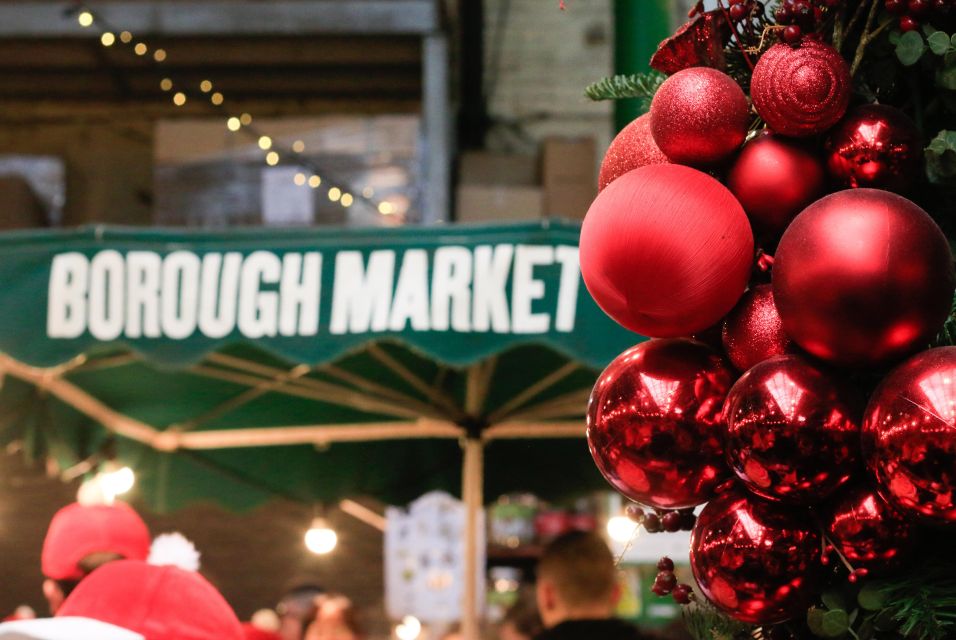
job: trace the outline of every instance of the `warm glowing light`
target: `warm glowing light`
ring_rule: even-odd
[[[173,87],[173,81],[169,78],[163,78],[160,83],[160,88],[166,92],[170,91]]]
[[[219,92],[216,92],[211,95],[210,100],[213,105],[219,106],[223,104],[224,98],[223,94]]]
[[[259,138],[258,142],[258,146],[263,150],[268,150],[272,147],[273,141],[269,136],[264,135]]]
[[[381,202],[378,207],[379,212],[384,215],[389,215],[393,213],[394,209],[392,204],[388,202]]]
[[[204,93],[208,93],[212,90],[213,86],[211,81],[207,80],[203,80],[200,84],[200,90]]]
[[[402,620],[395,628],[395,634],[398,640],[416,640],[420,637],[422,629],[421,622],[413,616],[405,616]]]
[[[680,388],[680,381],[657,378],[641,372],[639,375],[643,386],[663,414],[669,414],[676,399],[676,395]]]
[[[123,31],[120,35],[120,41],[126,44],[130,43],[133,37],[130,31]]]
[[[308,185],[314,189],[320,186],[322,182],[321,178],[317,175],[311,175],[308,180]]]
[[[375,194],[375,192],[373,188],[369,186],[368,186],[364,188],[362,193],[363,197],[368,198],[372,198]]]
[[[304,152],[305,148],[305,143],[301,140],[297,140],[293,143],[292,148],[295,153],[300,153]]]
[[[144,43],[137,43],[134,48],[134,52],[138,55],[141,56],[145,55],[148,51],[148,46]]]
[[[253,119],[252,115],[248,113],[242,113],[239,118],[243,126],[248,126],[252,123]]]
[[[328,192],[328,198],[333,202],[338,201],[341,197],[342,193],[340,189],[336,187],[331,187]]]
[[[116,38],[114,34],[110,32],[104,32],[101,36],[101,42],[103,46],[108,47],[112,46],[115,42]]]
[[[307,548],[313,553],[319,555],[327,554],[334,550],[337,544],[337,534],[322,518],[316,518],[312,523],[311,528],[305,533],[305,543]]]
[[[135,483],[135,475],[132,469],[128,466],[124,466],[113,471],[104,472],[100,474],[100,480],[106,492],[115,496],[121,495],[129,492],[133,487]]]
[[[798,410],[801,399],[804,394],[804,390],[799,386],[786,374],[782,372],[778,372],[763,384],[773,398],[779,409],[787,420],[793,420]]]
[[[230,131],[237,132],[241,127],[241,123],[239,118],[235,117],[230,117],[227,121],[227,127]]]
[[[280,157],[278,153],[274,151],[270,151],[266,156],[266,163],[270,166],[275,166],[280,162]]]
[[[83,11],[79,13],[77,19],[79,24],[84,28],[92,26],[94,22],[94,18],[93,14],[88,11]]]
[[[298,186],[302,186],[306,184],[307,179],[305,174],[300,172],[294,176],[294,183]]]
[[[186,103],[187,99],[186,95],[182,92],[178,92],[173,96],[173,101],[176,106],[182,106]]]
[[[162,62],[166,60],[167,54],[165,50],[161,49],[157,49],[153,55],[155,62]]]
[[[341,198],[341,203],[343,207],[350,207],[353,203],[354,199],[352,195],[348,193],[344,193]]]
[[[607,532],[609,537],[616,542],[627,543],[634,537],[638,530],[638,525],[625,516],[616,516],[609,519],[607,525]]]

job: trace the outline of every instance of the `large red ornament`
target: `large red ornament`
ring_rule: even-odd
[[[749,105],[742,89],[731,77],[717,70],[704,67],[692,67],[674,74],[663,83],[656,93],[651,106],[651,131],[658,146],[673,162],[696,166],[706,166],[720,162],[736,151],[745,139],[750,121]]]
[[[899,109],[883,105],[866,105],[853,110],[830,134],[827,141],[827,164],[830,174],[843,187],[874,187],[896,192],[907,192],[918,178],[923,169],[923,139],[914,122]]]
[[[768,283],[751,288],[746,292],[724,321],[722,331],[722,339],[723,347],[732,364],[740,371],[746,371],[755,365],[771,357],[784,354],[793,349],[792,342],[783,329],[782,321],[774,303],[772,288]]]
[[[794,354],[774,357],[755,366],[742,376],[730,391],[724,405],[727,456],[733,470],[751,491],[765,498],[800,504],[818,503],[848,481],[859,459],[860,433],[858,414],[860,409],[837,381]]]
[[[906,355],[926,344],[938,332],[949,313],[953,297],[954,283],[953,260],[946,237],[927,213],[906,198],[881,190],[857,189],[833,193],[810,206],[793,221],[779,242],[772,274],[774,298],[786,331],[800,347],[823,359],[846,365],[863,365],[887,362]]]
[[[764,502],[738,490],[732,490],[718,496],[703,509],[693,530],[690,556],[692,569],[700,589],[709,601],[735,619],[751,624],[773,624],[806,614],[806,609],[817,590],[821,572],[820,558],[821,542],[815,526],[808,514]]]
[[[658,147],[651,134],[649,114],[644,114],[634,120],[618,133],[609,147],[602,162],[599,177],[599,189],[603,189],[613,181],[622,175],[634,169],[653,164],[662,164],[671,162]]]
[[[669,339],[644,342],[619,355],[601,375],[592,392],[588,408],[587,435],[590,451],[600,471],[616,490],[641,504],[668,509],[691,507],[707,501],[715,489],[728,475],[722,444],[721,405],[733,381],[733,374],[725,361],[705,345],[688,339]]]
[[[787,136],[804,137],[824,132],[838,122],[846,112],[851,95],[852,83],[849,67],[840,53],[833,47],[813,39],[804,39],[799,47],[783,44],[774,45],[761,56],[752,74],[751,94],[756,111],[773,131]]]
[[[599,194],[584,220],[580,242],[581,270],[589,292],[605,312],[622,325],[640,334],[657,337],[686,336],[716,324],[734,305],[746,287],[753,258],[753,237],[744,211],[726,187],[704,173],[680,165],[664,164],[643,167],[618,178]]]
[[[842,493],[828,510],[826,525],[829,538],[854,568],[865,568],[870,574],[889,571],[901,566],[912,550],[917,527],[888,505],[878,493],[868,486],[862,484]]]
[[[869,467],[876,477],[882,494],[891,504],[903,513],[915,516],[929,523],[956,524],[956,347],[943,347],[921,352],[891,372],[873,395],[867,408],[863,429],[864,452]]]
[[[794,217],[823,194],[826,186],[826,179],[822,161],[799,142],[768,133],[758,136],[746,145],[736,160],[727,178],[727,185],[741,203],[750,219],[756,233],[774,243]]]

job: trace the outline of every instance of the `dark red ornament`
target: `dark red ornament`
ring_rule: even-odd
[[[724,320],[722,334],[723,347],[732,364],[740,371],[746,371],[755,365],[771,357],[784,354],[793,349],[792,342],[783,329],[782,321],[774,303],[772,287],[766,283],[752,288],[746,292],[735,307]]]
[[[893,370],[874,393],[867,408],[863,429],[864,452],[869,468],[876,476],[880,491],[889,503],[905,515],[914,516],[927,523],[956,525],[956,347],[943,347],[922,352]]]
[[[797,47],[782,43],[773,46],[762,55],[754,69],[751,82],[751,94],[755,109],[773,131],[787,136],[804,137],[824,132],[838,122],[846,112],[851,95],[852,84],[849,67],[842,55],[830,45],[808,37]]]
[[[828,509],[826,526],[829,538],[853,567],[865,569],[871,574],[890,571],[900,567],[911,554],[916,533],[914,524],[889,506],[877,492],[867,485],[860,485],[843,492]]]
[[[753,238],[745,213],[731,193],[715,179],[691,168],[670,164],[644,166],[619,177],[599,194],[583,222],[580,241],[581,270],[588,290],[603,310],[620,324],[640,334],[657,337],[688,336],[718,323],[731,309],[745,290],[753,259]]]
[[[610,183],[622,175],[634,169],[653,164],[662,164],[671,162],[659,148],[650,133],[650,114],[644,114],[633,121],[618,133],[609,147],[602,162],[599,177],[599,189],[603,190]]]
[[[702,12],[679,28],[675,34],[662,42],[649,62],[651,67],[667,75],[671,75],[689,67],[701,66],[721,69],[725,67],[724,47],[729,42],[731,35],[731,28],[720,10]]]
[[[674,74],[663,83],[656,93],[651,106],[651,131],[658,146],[673,162],[695,166],[708,166],[724,160],[738,149],[745,139],[750,121],[749,105],[742,89],[731,77],[717,70],[704,67],[692,67]]]
[[[690,560],[700,590],[709,601],[735,619],[751,624],[773,624],[806,614],[806,609],[818,588],[821,571],[820,559],[821,542],[815,526],[807,514],[762,501],[739,490],[733,490],[722,494],[705,506],[692,533]]]
[[[914,122],[899,109],[883,105],[866,105],[853,110],[830,134],[826,143],[828,171],[838,184],[845,187],[873,187],[901,193],[908,191],[917,180],[923,169],[923,139]]]
[[[674,509],[694,506],[706,502],[728,474],[722,447],[721,405],[733,381],[729,364],[705,345],[686,339],[668,339],[644,342],[619,355],[601,375],[592,392],[588,408],[587,435],[590,451],[600,471],[613,487],[634,501],[657,508]],[[643,523],[648,527],[649,513]]]
[[[775,356],[755,366],[742,376],[730,391],[723,407],[727,431],[726,444],[728,461],[737,475],[751,491],[765,498],[799,504],[818,504],[849,480],[859,460],[860,429],[858,419],[860,407],[836,379],[824,373],[797,355]]]
[[[907,355],[927,344],[939,330],[950,311],[956,279],[948,240],[930,216],[911,201],[892,193],[873,189],[853,189],[829,195],[810,206],[793,221],[778,244],[772,275],[774,299],[787,333],[799,346],[819,358],[845,365],[864,365],[888,362]]]
[[[826,178],[822,161],[801,143],[768,132],[755,138],[745,145],[735,162],[727,178],[727,185],[744,207],[756,233],[771,242],[775,242],[795,216],[824,193],[826,186]]]

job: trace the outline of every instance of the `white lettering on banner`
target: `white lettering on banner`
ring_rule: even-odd
[[[183,249],[164,254],[136,249],[125,254],[109,248],[89,257],[74,251],[53,256],[48,290],[47,331],[50,338],[73,339],[86,333],[98,340],[167,338],[181,341],[198,333],[210,339],[220,339],[235,333],[251,339],[317,336],[321,330],[323,254],[317,251],[279,253],[262,250],[246,255],[236,252],[198,254]],[[433,253],[420,247],[405,250],[339,251],[334,257],[328,332],[334,335],[413,331],[515,334],[543,334],[552,330],[564,333],[574,331],[580,286],[579,250],[573,246],[499,244],[470,247],[454,245],[438,247]]]

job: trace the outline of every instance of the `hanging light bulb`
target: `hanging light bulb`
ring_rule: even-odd
[[[415,640],[420,637],[422,629],[421,622],[414,616],[405,616],[395,629],[395,634],[399,640]]]
[[[633,537],[637,530],[637,524],[625,516],[616,516],[609,519],[607,525],[607,532],[609,537],[616,542],[625,543],[630,541]]]
[[[115,463],[107,463],[99,474],[99,481],[107,495],[118,496],[129,492],[133,487],[135,483],[135,474],[131,468],[127,466],[120,466]]]
[[[95,19],[92,13],[86,10],[85,10],[78,14],[77,18],[79,25],[85,28],[92,26],[95,20]]]
[[[319,555],[324,555],[333,551],[337,544],[337,535],[324,518],[316,518],[312,521],[310,529],[305,533],[305,546],[313,553]]]
[[[101,44],[105,47],[110,47],[115,43],[116,39],[115,35],[111,32],[104,32],[101,36]]]

